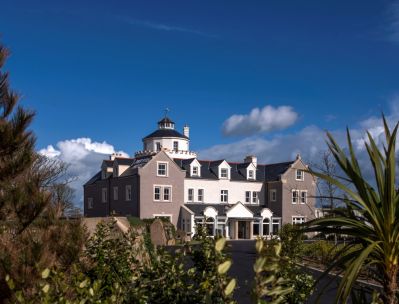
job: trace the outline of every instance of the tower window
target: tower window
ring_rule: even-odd
[[[162,143],[158,142],[156,144],[156,151],[161,151],[161,144]]]
[[[173,150],[177,152],[179,149],[179,145],[178,141],[174,141],[173,144]]]

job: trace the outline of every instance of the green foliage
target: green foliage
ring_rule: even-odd
[[[398,287],[397,278],[399,267],[399,195],[396,182],[396,143],[398,123],[391,133],[384,116],[383,123],[385,134],[385,143],[383,147],[378,147],[372,136],[368,133],[368,141],[365,145],[373,171],[376,187],[372,186],[363,176],[360,164],[356,158],[349,131],[347,133],[348,154],[337,144],[332,135],[328,133],[329,143],[329,148],[343,173],[346,181],[351,182],[348,186],[336,178],[317,172],[310,172],[316,176],[325,180],[339,188],[347,197],[342,201],[346,208],[339,210],[331,210],[332,216],[313,220],[309,222],[307,228],[303,231],[314,231],[329,234],[348,235],[351,239],[351,243],[335,259],[332,267],[339,267],[345,270],[344,275],[339,286],[335,302],[345,302],[348,298],[352,288],[358,277],[360,272],[372,268],[375,274],[374,278],[384,287],[380,297],[386,304],[394,304],[399,302],[396,293]]]
[[[193,249],[188,246],[170,253],[166,248],[159,247],[153,250],[152,254],[148,254],[143,236],[146,232],[142,229],[136,231],[132,229],[129,234],[124,234],[115,229],[115,222],[100,222],[93,236],[88,240],[86,249],[81,255],[81,259],[70,269],[66,272],[56,269],[45,269],[34,287],[35,293],[28,294],[16,286],[12,278],[7,277],[7,284],[14,292],[13,301],[19,303],[151,303],[234,303],[232,298],[236,283],[235,279],[230,279],[227,274],[232,262],[224,255],[225,239],[214,240],[210,238],[205,239]],[[194,256],[190,257],[189,252],[193,252]]]
[[[281,243],[274,241],[267,242],[261,239],[257,239],[256,248],[258,255],[254,265],[255,279],[255,285],[253,289],[253,298],[255,302],[259,304],[268,303],[278,304],[279,303],[286,303],[286,296],[293,292],[293,288],[291,282],[283,277],[281,274],[281,261],[282,257],[280,256],[281,250]]]
[[[297,226],[290,224],[284,224],[279,232],[279,236],[281,241],[282,246],[281,255],[290,258],[293,262],[297,262],[299,258],[300,259],[303,248],[303,238],[302,233]]]

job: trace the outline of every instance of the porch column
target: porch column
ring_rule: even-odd
[[[252,219],[249,223],[249,227],[250,225],[249,230],[249,239],[252,239],[253,237],[253,221]]]
[[[230,238],[229,233],[229,221],[226,221],[225,228],[225,236],[228,240]]]
[[[262,218],[259,223],[259,236],[262,237],[263,237],[263,218]]]
[[[235,220],[234,223],[234,239],[238,239],[238,220]]]

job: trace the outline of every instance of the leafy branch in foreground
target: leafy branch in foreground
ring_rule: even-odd
[[[335,233],[348,236],[353,240],[336,258],[331,267],[338,267],[344,269],[343,277],[340,283],[335,302],[346,302],[357,279],[360,272],[366,269],[374,273],[374,279],[382,285],[382,291],[380,297],[383,302],[389,304],[398,304],[398,283],[397,278],[398,274],[399,244],[399,194],[396,182],[396,143],[398,124],[394,127],[392,133],[384,116],[383,123],[385,134],[385,143],[384,147],[379,147],[369,132],[367,132],[368,140],[365,145],[373,171],[375,187],[369,183],[363,175],[360,164],[356,157],[349,130],[347,130],[348,156],[337,143],[332,135],[328,133],[328,146],[334,157],[350,184],[346,185],[336,178],[317,172],[310,171],[312,174],[327,181],[342,190],[347,197],[343,202],[347,208],[339,210],[332,210],[331,216],[313,220],[306,224],[304,232],[314,231],[329,234]]]

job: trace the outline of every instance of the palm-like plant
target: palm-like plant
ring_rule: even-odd
[[[382,149],[379,148],[369,132],[367,132],[368,140],[365,144],[373,170],[375,181],[375,187],[364,178],[353,148],[349,131],[347,130],[348,156],[328,132],[328,146],[344,174],[345,182],[324,174],[311,171],[311,173],[339,187],[345,194],[345,199],[342,200],[346,207],[341,209],[333,210],[330,216],[309,221],[303,230],[307,232],[313,231],[327,233],[335,233],[349,236],[353,241],[344,248],[327,271],[336,266],[343,268],[343,277],[339,286],[335,302],[346,302],[353,286],[361,271],[366,269],[375,273],[375,278],[382,286],[380,298],[383,302],[389,304],[397,304],[399,244],[399,192],[396,186],[396,157],[395,152],[398,123],[391,132],[383,116],[386,143]]]

